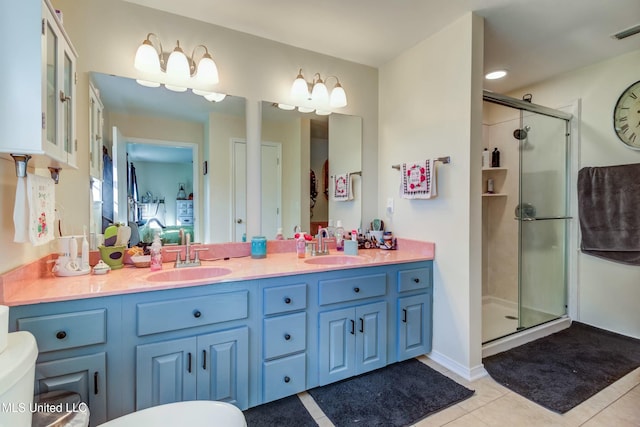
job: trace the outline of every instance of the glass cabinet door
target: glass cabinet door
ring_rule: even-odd
[[[46,75],[45,82],[46,87],[44,91],[45,97],[43,116],[43,128],[47,149],[54,152],[59,152],[60,143],[58,137],[57,117],[58,99],[58,37],[56,32],[52,26],[51,21],[47,19],[45,29],[45,71]]]
[[[62,90],[60,93],[61,125],[61,129],[64,152],[67,158],[67,163],[75,166],[75,154],[76,150],[74,138],[74,131],[75,126],[73,112],[74,92],[73,94],[74,84],[74,63],[66,50],[63,50],[63,56],[64,72],[63,77]]]

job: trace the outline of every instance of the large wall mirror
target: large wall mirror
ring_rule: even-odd
[[[211,102],[189,91],[180,93],[170,91],[162,87],[156,88],[143,87],[131,79],[98,73],[90,73],[91,84],[97,89],[104,108],[103,142],[105,167],[101,177],[95,177],[102,188],[93,192],[94,208],[92,212],[96,228],[102,228],[109,222],[134,223],[139,224],[141,240],[152,239],[151,228],[160,228],[168,243],[172,243],[180,229],[193,232],[194,240],[202,242],[227,242],[233,239],[232,219],[229,207],[234,197],[231,192],[234,173],[231,161],[234,143],[246,138],[245,98],[230,96],[219,102]]]
[[[291,237],[295,226],[300,226],[302,230],[316,234],[318,226],[327,226],[329,220],[340,220],[346,230],[361,228],[362,195],[361,191],[362,175],[362,117],[338,114],[320,115],[279,109],[275,103],[264,101],[262,107],[262,231],[268,239],[273,239],[278,228],[282,228],[285,237]],[[348,200],[335,200],[334,193],[336,178],[349,175],[351,196]],[[276,159],[278,154],[282,160],[279,164]],[[278,179],[283,183],[277,186]]]

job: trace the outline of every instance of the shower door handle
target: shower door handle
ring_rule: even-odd
[[[573,217],[569,216],[563,216],[559,217],[515,217],[514,219],[518,221],[539,221],[552,220],[569,219],[573,219]]]

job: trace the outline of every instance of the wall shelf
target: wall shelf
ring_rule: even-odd
[[[488,168],[482,168],[482,171],[505,171],[508,169],[505,167],[492,167]]]
[[[482,193],[482,197],[506,197],[507,195],[508,194],[502,193]]]

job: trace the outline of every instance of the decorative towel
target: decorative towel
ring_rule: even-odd
[[[578,203],[581,234],[581,249],[583,253],[625,264],[640,265],[640,194],[640,164],[630,164],[605,167],[587,167],[580,169],[578,177]]]
[[[435,170],[434,160],[426,160],[417,162],[401,164],[401,176],[400,197],[408,199],[429,199],[434,198],[437,194],[437,190]]]
[[[52,179],[27,173],[27,178],[19,178],[16,190],[16,202],[14,208],[14,224],[15,228],[14,241],[19,243],[30,242],[35,246],[45,244],[54,239],[55,199],[55,185]]]
[[[344,173],[335,175],[333,185],[333,197],[334,201],[346,201],[353,200],[354,197],[353,192],[352,176],[348,173]]]

